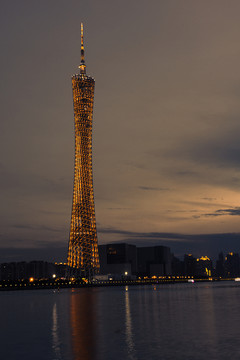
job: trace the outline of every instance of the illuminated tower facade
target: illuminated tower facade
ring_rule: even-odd
[[[75,129],[75,159],[74,174],[73,197],[71,221],[69,245],[68,249],[67,272],[67,276],[82,277],[90,278],[99,271],[99,262],[95,213],[93,184],[92,165],[92,122],[93,112],[94,90],[95,83],[94,79],[86,75],[86,68],[84,56],[83,31],[83,24],[81,24],[81,53],[80,74],[72,76],[72,84],[74,111]]]

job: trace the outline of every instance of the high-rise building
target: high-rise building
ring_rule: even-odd
[[[226,256],[225,259],[225,264],[226,276],[229,277],[238,277],[240,274],[240,258],[238,253],[229,252]]]
[[[213,272],[212,260],[207,256],[201,256],[201,257],[196,259],[196,266],[195,268],[197,277],[198,276],[211,277]]]
[[[81,24],[81,54],[80,73],[72,77],[72,84],[74,111],[75,129],[75,159],[74,174],[73,197],[71,222],[67,266],[67,276],[82,277],[91,277],[99,271],[99,262],[95,213],[93,184],[92,165],[92,122],[93,112],[94,90],[95,82],[93,78],[86,75],[86,68],[84,56],[83,31],[83,24]]]
[[[101,274],[117,274],[122,276],[127,275],[135,275],[137,271],[137,250],[136,246],[124,243],[114,243],[110,244],[104,245],[99,245],[98,250],[99,248],[99,254],[101,269]]]
[[[220,277],[224,277],[225,275],[225,261],[224,257],[223,252],[220,252],[218,258],[216,262],[216,276]]]
[[[153,246],[151,247],[143,247],[137,248],[137,258],[138,274],[141,276],[157,276],[172,275],[172,266],[171,262],[172,258],[171,255],[170,248],[165,246]]]
[[[184,257],[184,275],[191,276],[195,276],[196,274],[196,258],[191,254],[185,254]]]

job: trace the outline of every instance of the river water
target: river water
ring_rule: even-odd
[[[164,360],[203,360],[240,359],[240,284],[235,282],[222,282],[218,283],[205,283],[117,287],[79,289],[49,290],[0,292],[0,359],[7,360],[117,360],[134,359],[153,360],[157,359]]]

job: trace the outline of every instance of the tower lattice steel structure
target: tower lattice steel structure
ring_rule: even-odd
[[[74,75],[72,79],[73,100],[74,108],[75,132],[75,159],[74,176],[73,197],[71,221],[69,245],[68,249],[67,272],[67,277],[86,277],[90,278],[99,271],[99,261],[97,241],[97,235],[95,213],[93,184],[92,165],[92,120],[93,112],[94,90],[95,83],[94,79],[86,75],[86,68],[84,56],[83,31],[83,24],[81,24],[81,53],[80,74]]]

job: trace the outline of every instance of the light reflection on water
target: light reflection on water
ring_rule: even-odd
[[[240,358],[239,342],[240,334],[240,284],[228,283],[183,284],[147,286],[137,286],[62,290],[58,292],[51,290],[23,291],[0,293],[0,316],[1,320],[0,335],[1,359],[12,360],[106,360],[140,360],[144,359],[157,360],[201,360],[205,359],[218,360],[228,359],[235,360]]]
[[[128,350],[128,358],[134,360],[136,359],[135,354],[135,349],[133,340],[132,325],[131,312],[129,298],[129,288],[127,285],[125,288],[125,325],[126,331],[126,342]]]
[[[74,360],[96,360],[96,345],[97,341],[96,320],[96,312],[97,298],[98,292],[93,289],[85,289],[82,291],[72,289],[70,297],[70,321],[71,325],[72,345]]]
[[[61,344],[59,337],[58,321],[57,306],[56,301],[53,305],[52,320],[52,347],[55,354],[55,358],[60,360],[62,359],[61,352],[60,344]]]

